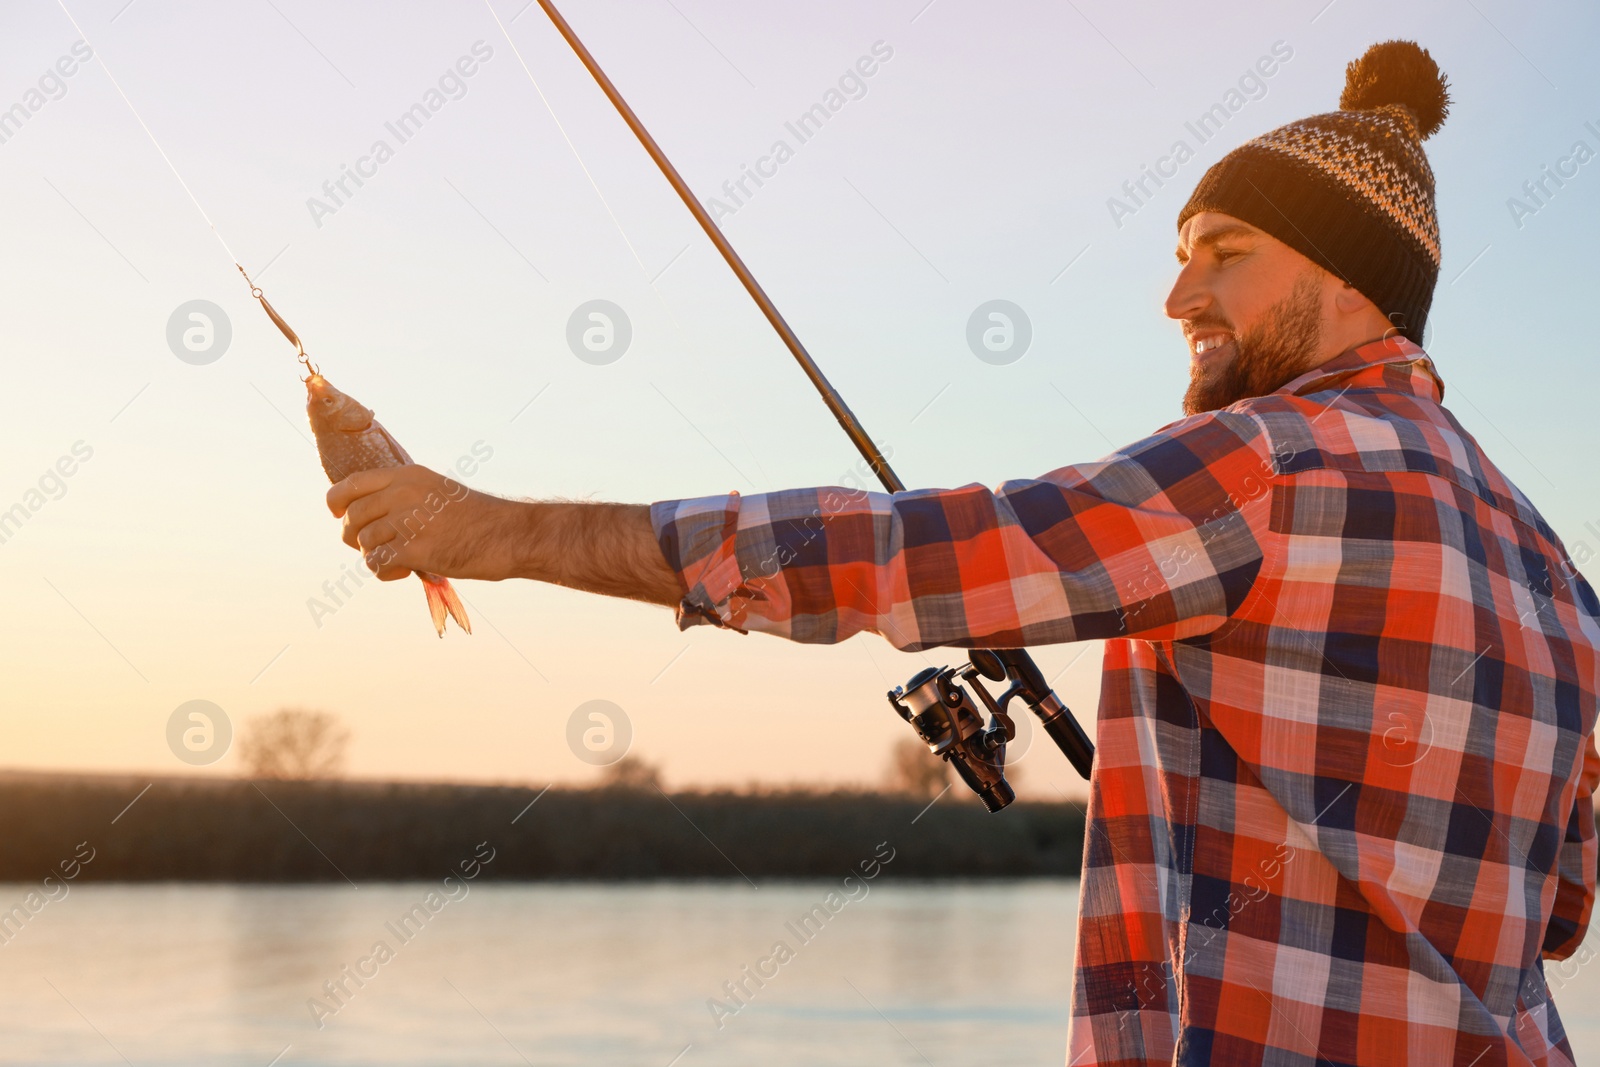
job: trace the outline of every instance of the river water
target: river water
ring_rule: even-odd
[[[0,1063],[179,1065],[603,1065],[607,1067],[1061,1064],[1064,1053],[1077,883],[1061,881],[864,886],[847,895],[839,883],[622,885],[472,884],[446,892],[443,883],[294,886],[80,886],[42,908],[0,947]],[[1564,980],[1558,996],[1581,1063],[1600,1062],[1600,964],[1587,964]],[[0,884],[0,908],[21,900],[30,887]],[[737,1000],[723,983],[743,983]]]

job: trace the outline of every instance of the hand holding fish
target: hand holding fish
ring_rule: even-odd
[[[392,582],[416,573],[424,585],[434,626],[442,637],[447,614],[470,633],[466,612],[449,581],[449,577],[489,580],[523,577],[577,589],[674,606],[685,591],[658,549],[647,506],[556,502],[518,502],[473,491],[453,479],[416,464],[369,410],[315,372],[307,379],[307,409],[324,469],[333,485],[326,497],[331,512],[344,520],[343,541],[362,552],[379,579]]]
[[[326,502],[335,516],[344,518],[344,542],[360,549],[381,580],[395,580],[417,573],[486,580],[526,578],[582,590],[669,606],[677,605],[685,592],[674,572],[667,566],[657,544],[647,506],[583,502],[506,500],[471,490],[446,476],[412,464],[367,470],[346,477],[328,491]]]
[[[416,464],[357,471],[334,485],[327,493],[327,505],[335,516],[343,519],[343,541],[362,552],[368,565],[382,581],[400,580],[415,572],[470,579],[497,580],[512,576],[514,564],[505,554],[512,539],[503,535],[517,522],[518,504],[469,489],[452,478]]]
[[[371,410],[333,386],[307,363],[307,410],[322,467],[337,489],[361,474],[386,486],[394,470],[416,469],[405,449],[375,418]],[[393,511],[391,520],[385,523],[382,517],[391,515],[388,509],[373,517],[372,524],[378,526],[369,537],[379,553],[387,557],[396,551],[389,544],[398,539],[403,547],[426,528],[439,525],[437,519],[453,498],[428,496],[423,506],[413,511]],[[406,567],[390,567],[386,580],[415,573],[423,583],[432,622],[439,636],[443,636],[446,617],[454,618],[464,631],[472,632],[466,610],[447,578],[418,564]],[[262,304],[299,349],[299,341],[263,298]],[[456,499],[475,496],[453,480],[447,488]],[[357,547],[364,525],[351,531],[347,525],[346,541]],[[342,495],[336,513],[341,512],[357,494]],[[382,533],[386,526],[392,531],[387,537]]]

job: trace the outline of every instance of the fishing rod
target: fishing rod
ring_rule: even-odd
[[[891,704],[937,755],[949,761],[991,811],[1000,810],[1016,798],[1003,773],[1007,741],[1015,740],[1016,729],[1005,708],[1018,696],[1038,716],[1045,730],[1084,779],[1090,777],[1094,748],[1069,710],[1054,693],[1030,656],[1022,649],[970,650],[968,666],[959,672],[992,716],[986,724],[981,710],[955,676],[956,668],[927,668],[887,695]],[[819,368],[765,292],[597,62],[550,0],[537,1],[632,131],[786,345],[846,433],[890,493],[906,489],[861,424]],[[308,378],[318,374],[297,334],[274,308],[248,273],[112,72],[101,63],[107,77],[273,323],[292,344]],[[490,13],[521,62],[520,53],[490,2],[485,0]],[[1012,684],[996,699],[979,678]],[[83,40],[89,40],[63,0],[56,2]],[[608,212],[617,221],[592,175],[587,175]],[[525,62],[521,63],[537,91],[539,86]]]
[[[969,664],[958,673],[982,700],[981,710],[957,678],[956,667],[927,668],[887,694],[891,705],[933,751],[950,762],[991,812],[1005,808],[1016,796],[1003,776],[1006,744],[1017,736],[1015,726],[1006,710],[1011,701],[1020,697],[1081,776],[1089,779],[1095,747],[1025,649],[970,650]],[[623,119],[787,347],[855,447],[890,493],[904,492],[905,487],[864,427],[829,381],[750,270],[552,0],[536,1]],[[1011,683],[996,699],[978,679]],[[510,43],[509,31],[494,17]],[[991,715],[985,724],[983,709]]]

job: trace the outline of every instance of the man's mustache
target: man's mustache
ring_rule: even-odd
[[[1200,331],[1208,329],[1221,329],[1233,334],[1237,334],[1230,321],[1221,316],[1209,316],[1183,320],[1183,331],[1186,338],[1190,340]]]

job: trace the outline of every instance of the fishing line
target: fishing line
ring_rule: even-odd
[[[94,50],[110,82],[223,249],[269,317],[296,349],[297,359],[310,375],[319,373],[307,356],[304,345],[295,332],[266,299],[261,288],[254,283],[198,198],[112,72],[103,55],[95,46],[62,0],[57,0],[58,5],[81,38]],[[508,31],[489,1],[485,0],[485,5],[597,196],[641,271],[645,275],[657,297],[665,303],[637,249],[627,234],[615,212]],[[669,318],[682,331],[670,307],[665,307]]]
[[[542,89],[505,26],[494,9],[490,0],[484,0],[485,5],[536,91],[569,148],[642,272],[649,278],[649,272],[608,201]]]
[[[500,19],[489,0],[484,0],[486,7],[534,88],[614,225],[680,339],[687,344],[687,337],[671,306],[656,284],[648,269],[593,175],[509,33],[508,28]]]
[[[66,6],[63,0],[56,0],[62,10],[80,36],[100,58],[100,63],[112,84],[194,205],[233,263],[238,267],[238,260],[196,196],[141,116],[105,62],[103,54],[89,41],[88,37]]]
[[[233,264],[250,287],[252,296],[258,300],[267,314],[285,336],[296,348],[298,360],[310,375],[317,375],[317,370],[307,357],[303,344],[295,333],[265,298],[262,289],[253,282],[197,197],[138,111],[106,63],[103,54],[95,47],[62,0],[56,1],[81,38],[99,58],[101,66],[111,83],[193,204]]]
[[[945,757],[959,762],[961,777],[980,794],[990,811],[999,810],[1016,797],[1003,777],[1004,743],[1014,736],[1014,727],[1005,716],[1004,707],[1017,696],[1034,712],[1046,732],[1085,779],[1090,779],[1095,747],[1024,648],[971,650],[969,667],[960,674],[978,690],[984,705],[995,716],[983,733],[984,742],[975,748],[965,739]],[[835,418],[891,494],[905,489],[877,446],[825,376],[711,216],[551,0],[535,0],[580,60],[789,349]],[[953,730],[956,722],[948,710],[960,703],[981,723],[983,715],[958,684],[951,689],[955,668],[927,669],[888,695],[900,717],[910,721],[932,750],[937,740],[916,724],[921,720],[900,699],[907,696],[914,703],[927,703],[928,687],[943,687],[935,700],[944,707]],[[1009,680],[1011,686],[996,700],[977,680],[980,676],[995,681]],[[1000,731],[999,758],[994,758],[996,729]]]

